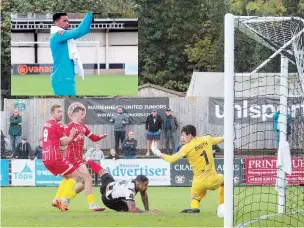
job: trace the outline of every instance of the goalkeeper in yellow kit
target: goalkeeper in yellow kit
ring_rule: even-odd
[[[224,204],[224,178],[222,174],[217,174],[214,163],[214,159],[213,154],[212,145],[217,145],[224,141],[223,137],[213,137],[209,136],[197,137],[196,134],[196,129],[193,125],[188,125],[183,127],[181,132],[183,141],[185,141],[185,145],[179,150],[179,152],[173,155],[168,155],[161,153],[161,151],[156,148],[153,142],[151,149],[154,154],[160,157],[164,160],[173,163],[186,156],[192,168],[194,173],[191,191],[191,209],[184,209],[181,213],[200,213],[200,202],[206,195],[208,190],[214,190],[219,189],[218,198],[219,196],[219,204]]]

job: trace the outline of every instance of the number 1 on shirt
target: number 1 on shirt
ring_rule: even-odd
[[[205,149],[201,154],[202,157],[203,155],[206,163],[207,166],[209,164],[209,160],[206,152]]]

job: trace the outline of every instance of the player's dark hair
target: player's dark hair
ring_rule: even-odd
[[[85,109],[83,107],[77,106],[73,109],[72,113],[77,113],[81,111],[85,111]]]
[[[143,183],[149,181],[148,177],[144,175],[138,175],[135,179],[135,181],[142,182]]]
[[[187,135],[191,134],[194,138],[196,135],[196,130],[195,126],[191,125],[186,125],[188,126],[184,126],[181,131],[182,134],[183,132]]]
[[[62,15],[63,16],[67,16],[67,13],[56,13],[54,14],[53,15],[53,22],[54,22],[60,19]]]
[[[61,108],[61,106],[57,104],[56,104],[52,106],[51,107],[51,113],[54,113],[57,108]]]

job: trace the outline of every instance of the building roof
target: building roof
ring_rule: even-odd
[[[194,96],[213,97],[223,97],[224,93],[224,73],[222,72],[193,72],[193,73],[190,84],[187,91],[187,96]]]
[[[180,92],[173,90],[162,87],[154,84],[148,83],[138,86],[138,91],[139,91],[146,88],[151,88],[162,91],[168,93],[181,97],[185,97],[186,94],[184,92]]]
[[[37,29],[41,30],[48,29],[53,25],[52,17],[52,13],[44,13],[46,14],[40,13],[16,13],[11,15],[11,27],[12,31],[16,31],[33,30]],[[138,31],[138,18],[96,18],[90,29],[95,29],[102,30],[100,29],[117,30],[122,30]],[[83,18],[84,14],[69,14],[70,29],[76,28]]]

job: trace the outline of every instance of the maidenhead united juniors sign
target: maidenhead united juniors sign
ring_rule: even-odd
[[[140,124],[145,123],[147,117],[155,108],[159,115],[163,117],[165,116],[165,112],[169,107],[169,98],[93,98],[91,99],[65,99],[64,107],[65,109],[65,122],[67,123],[71,121],[70,117],[69,117],[73,109],[77,106],[83,107],[86,111],[85,124],[91,125],[106,124],[111,124],[110,120],[116,113],[117,107],[122,107],[124,112],[129,118],[129,124]]]

